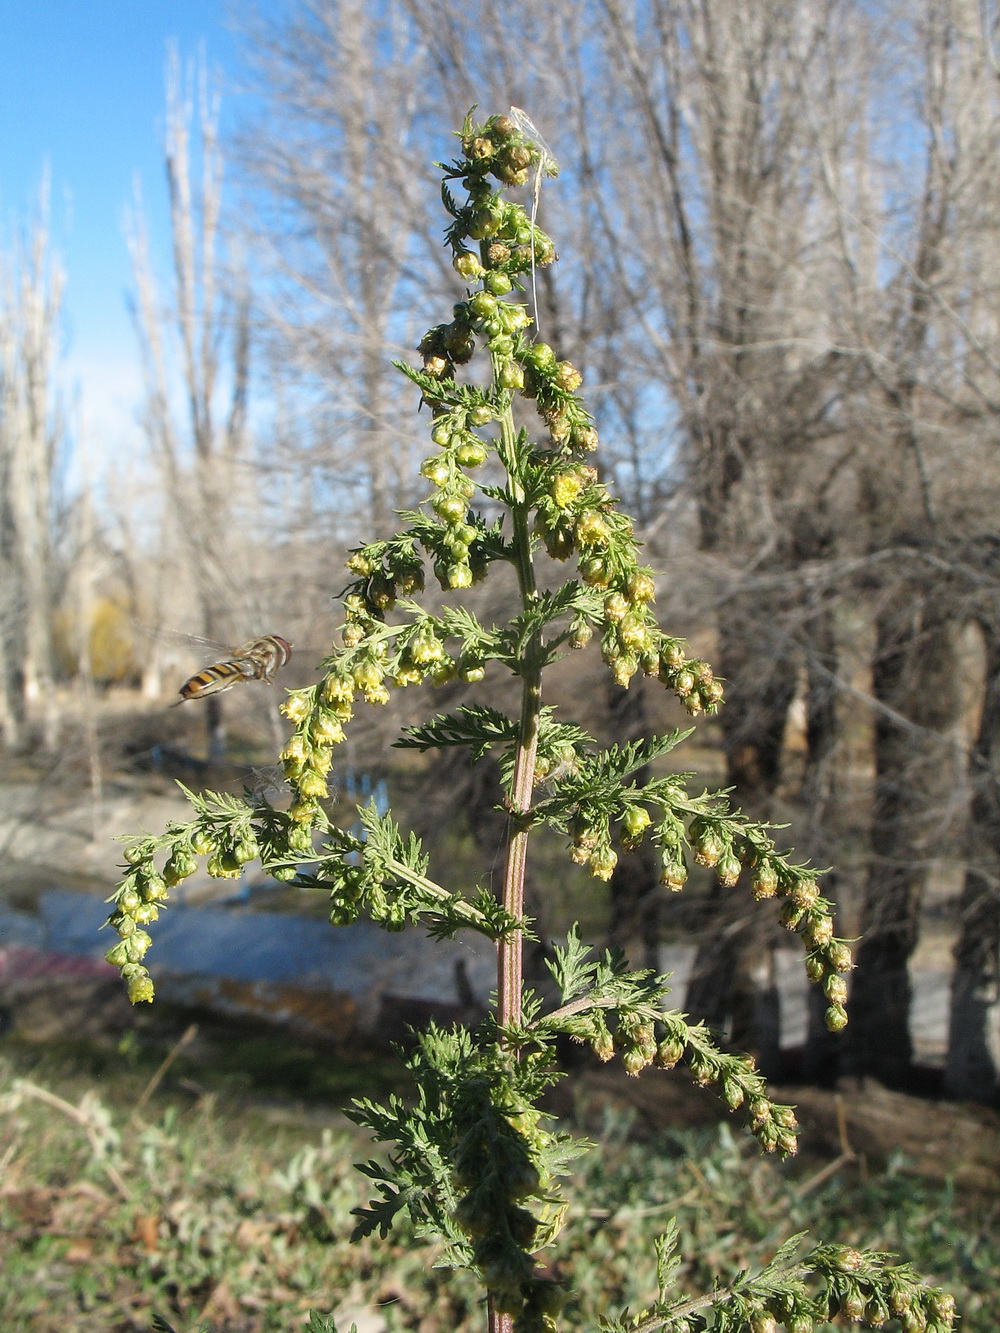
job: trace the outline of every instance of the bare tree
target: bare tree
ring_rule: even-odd
[[[221,221],[223,162],[218,136],[219,101],[203,64],[198,68],[196,95],[190,72],[185,80],[176,50],[168,58],[165,166],[169,190],[174,292],[168,306],[161,305],[153,272],[140,199],[131,217],[130,244],[136,287],[135,324],[143,357],[146,391],[143,423],[171,506],[170,519],[179,534],[178,551],[188,563],[199,609],[200,633],[228,643],[236,632],[243,636],[255,609],[243,533],[236,526],[252,491],[246,459],[250,342],[250,296],[245,274],[227,268],[222,251]],[[224,746],[221,703],[215,695],[207,703],[210,758],[221,758]],[[196,180],[195,146],[200,150],[200,180]]]
[[[408,356],[422,326],[413,293],[461,289],[443,251],[419,224],[430,203],[423,167],[428,99],[426,57],[402,6],[308,0],[278,26],[259,21],[249,29],[250,57],[258,84],[266,92],[267,112],[241,140],[240,153],[262,221],[253,240],[265,253],[273,284],[262,302],[263,319],[284,370],[286,390],[296,389],[300,405],[309,404],[318,449],[297,461],[330,479],[330,507],[352,536],[362,514],[369,534],[387,530],[393,508],[411,502],[418,455],[408,411],[409,391],[389,363],[392,351]]]
[[[52,625],[55,599],[56,460],[64,428],[54,379],[64,274],[51,249],[47,180],[41,189],[36,218],[3,267],[0,300],[0,473],[4,482],[0,547],[6,577],[0,624],[3,720],[8,741],[17,741],[22,710],[41,721],[44,748],[54,749],[57,733]]]

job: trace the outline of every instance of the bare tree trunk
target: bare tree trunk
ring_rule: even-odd
[[[42,186],[37,217],[25,245],[16,253],[12,272],[6,275],[0,335],[2,398],[0,413],[8,530],[3,536],[10,550],[10,566],[17,582],[16,612],[19,623],[17,669],[27,713],[41,719],[43,749],[55,749],[58,725],[54,687],[54,655],[52,633],[54,605],[53,529],[56,449],[61,428],[53,381],[64,275],[51,252],[48,219],[48,182]]]
[[[854,1075],[875,1075],[890,1086],[904,1084],[912,1068],[912,1047],[909,1026],[911,987],[908,964],[918,938],[919,916],[929,859],[939,852],[946,828],[948,797],[958,785],[954,749],[945,731],[956,719],[959,705],[954,630],[946,590],[922,587],[908,580],[891,589],[877,615],[873,689],[878,711],[875,729],[875,795],[872,814],[871,861],[862,918],[862,933],[850,1001],[851,1020],[846,1051],[847,1069]]]
[[[1000,633],[994,621],[982,624],[986,655],[983,708],[977,739],[970,761],[972,793],[968,839],[969,860],[960,907],[960,934],[954,949],[955,969],[952,980],[948,1049],[944,1083],[951,1096],[989,1102],[1000,1097],[1000,915],[1000,693]]]
[[[733,803],[757,818],[766,817],[780,778],[785,729],[796,686],[795,648],[787,629],[787,603],[745,596],[726,602],[719,613],[721,674],[726,678],[726,699],[721,715],[727,766],[727,785],[733,787]],[[711,898],[712,920],[724,922],[721,930],[714,928],[699,944],[685,998],[687,1013],[720,1029],[727,1027],[733,1044],[754,1050],[762,1059],[765,1048],[773,1054],[781,1044],[773,1028],[781,1022],[774,1003],[773,982],[766,960],[772,946],[773,927],[762,913],[753,910],[744,877],[730,889],[716,883]],[[769,1031],[759,1030],[760,1021],[765,1021]]]
[[[803,627],[806,649],[806,733],[807,755],[801,797],[809,840],[808,850],[813,862],[821,866],[828,862],[830,848],[837,835],[828,827],[836,804],[836,752],[842,734],[837,710],[839,657],[833,611],[828,601],[821,600]],[[806,1082],[832,1086],[836,1081],[841,1043],[838,1035],[828,1032],[824,1017],[828,1002],[817,987],[809,989],[807,1033],[802,1059],[801,1075]],[[823,895],[836,902],[838,879],[835,870],[823,879]]]

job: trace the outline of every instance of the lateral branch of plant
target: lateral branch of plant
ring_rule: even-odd
[[[620,953],[595,957],[573,931],[550,965],[562,997],[553,1011],[521,983],[521,945],[532,929],[522,907],[526,851],[531,830],[542,823],[566,836],[569,859],[603,881],[611,878],[619,853],[650,839],[658,850],[664,887],[680,892],[693,859],[732,887],[745,875],[754,899],[779,899],[781,923],[804,940],[807,977],[825,991],[829,1029],[843,1028],[850,949],[834,932],[830,903],[819,893],[818,872],[777,849],[769,828],[732,809],[725,793],[690,794],[687,775],[638,777],[691,733],[679,732],[601,749],[581,727],[560,720],[542,701],[542,675],[557,658],[599,637],[602,658],[619,686],[641,672],[674,691],[692,716],[717,711],[724,689],[707,662],[688,657],[684,641],[661,630],[653,615],[655,577],[641,562],[633,527],[589,461],[599,437],[579,393],[581,373],[530,334],[532,320],[520,299],[526,274],[555,260],[555,244],[505,192],[526,184],[533,168],[555,175],[555,163],[507,116],[474,125],[470,114],[460,134],[462,156],[443,168],[442,201],[451,221],[445,236],[467,296],[420,341],[421,368],[397,362],[431,411],[433,452],[420,467],[431,493],[393,537],[356,547],[347,565],[355,578],[343,597],[344,621],[315,686],[291,691],[281,709],[295,728],[280,756],[294,799],[287,810],[218,793],[186,793],[195,818],[126,840],[126,869],[108,922],[120,937],[105,956],[120,967],[133,1003],[153,999],[148,930],[174,886],[197,870],[201,856],[214,877],[236,877],[255,859],[276,879],[329,892],[333,925],[352,924],[362,913],[393,932],[418,921],[434,938],[474,929],[498,943],[497,1009],[477,1031],[428,1029],[406,1060],[417,1082],[417,1103],[358,1101],[352,1115],[394,1147],[387,1160],[364,1165],[380,1196],[358,1211],[357,1237],[387,1231],[404,1208],[421,1234],[445,1239],[450,1263],[475,1269],[489,1293],[491,1329],[549,1330],[568,1293],[540,1272],[536,1252],[555,1241],[565,1212],[555,1181],[588,1145],[555,1129],[536,1103],[558,1076],[554,1042],[563,1035],[588,1044],[604,1062],[619,1054],[628,1074],[681,1064],[745,1118],[763,1148],[786,1156],[796,1151],[795,1111],[772,1101],[751,1056],[724,1051],[706,1028],[665,1007],[667,977],[629,969]],[[330,770],[357,700],[384,706],[393,688],[451,681],[482,682],[490,662],[521,680],[520,717],[474,702],[404,731],[396,745],[425,751],[463,745],[476,760],[492,750],[500,761],[510,828],[502,898],[482,886],[457,894],[433,880],[421,842],[371,805],[360,809],[360,835],[336,827],[324,808]],[[839,1312],[851,1318],[900,1317],[906,1330],[950,1328],[949,1297],[883,1257],[821,1246],[804,1265],[779,1264],[697,1300],[669,1300],[666,1278],[674,1261],[668,1234],[661,1251],[661,1294],[649,1310],[607,1321],[607,1328],[678,1333],[707,1327],[769,1333],[778,1318],[796,1333]],[[515,567],[521,607],[508,624],[486,626],[461,603],[432,613],[419,603],[428,565],[443,590],[457,593],[485,579],[495,561]],[[558,588],[539,588],[534,559],[540,548],[574,571]],[[460,382],[457,371],[485,348],[492,368],[488,387]],[[515,422],[515,405],[532,405],[545,431],[541,441]],[[490,521],[473,507],[477,491],[503,517]],[[806,1270],[820,1285],[810,1295]]]

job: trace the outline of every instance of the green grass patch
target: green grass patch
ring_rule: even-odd
[[[57,1061],[8,1047],[0,1069],[0,1328],[19,1333],[135,1333],[158,1311],[184,1333],[203,1325],[227,1333],[266,1333],[305,1328],[309,1309],[350,1311],[375,1306],[389,1330],[480,1330],[485,1318],[471,1277],[434,1268],[435,1247],[418,1241],[405,1224],[387,1243],[350,1245],[351,1209],[368,1201],[366,1183],[352,1164],[371,1155],[372,1146],[329,1105],[263,1102],[221,1078],[222,1093],[164,1093],[133,1114],[146,1070],[105,1067],[97,1080],[85,1060],[57,1075]],[[554,1275],[571,1279],[579,1298],[565,1318],[568,1329],[594,1329],[599,1313],[626,1305],[637,1310],[656,1292],[654,1239],[670,1216],[677,1216],[688,1261],[679,1276],[682,1286],[700,1290],[767,1259],[788,1233],[808,1229],[814,1237],[903,1252],[921,1272],[955,1291],[966,1331],[992,1333],[1000,1324],[1000,1204],[915,1180],[900,1161],[866,1182],[845,1171],[816,1189],[802,1190],[802,1174],[759,1157],[753,1144],[734,1137],[726,1126],[634,1141],[627,1116],[607,1116],[597,1149],[584,1158],[571,1195],[568,1225],[546,1259]],[[259,1067],[278,1053],[263,1041],[255,1048]],[[263,1087],[261,1078],[246,1073],[244,1087]],[[275,1077],[294,1068],[293,1051]],[[353,1066],[354,1092],[362,1066]]]

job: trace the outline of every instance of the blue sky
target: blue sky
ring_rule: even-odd
[[[139,371],[125,296],[130,277],[123,222],[136,173],[141,179],[151,233],[162,254],[166,230],[166,197],[161,156],[165,62],[168,41],[175,40],[183,58],[196,56],[201,46],[226,81],[235,75],[239,46],[229,26],[226,0],[0,0],[0,236],[5,241],[32,208],[46,164],[50,173],[53,234],[67,274],[65,362],[68,384],[80,386],[89,434],[97,445],[120,446],[131,431],[139,388]],[[230,91],[225,104],[229,115],[238,114],[239,98]]]

